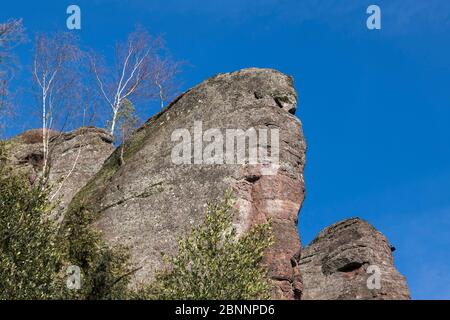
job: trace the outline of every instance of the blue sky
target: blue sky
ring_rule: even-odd
[[[166,1],[37,1],[32,4],[28,1],[16,0],[1,4],[0,20],[13,17],[22,17],[31,38],[33,32],[62,30],[65,26],[66,9],[69,4],[79,4],[82,12],[82,31],[77,31],[83,43],[108,55],[115,40],[123,39],[137,22],[156,34],[164,34],[168,45],[175,57],[189,62],[180,76],[185,89],[219,72],[227,72],[250,66],[275,68],[293,76],[299,95],[299,108],[297,114],[302,120],[308,144],[306,176],[307,197],[300,215],[300,230],[303,243],[307,245],[322,228],[347,217],[358,216],[367,220],[385,234],[396,248],[395,257],[397,267],[407,278],[414,299],[450,298],[450,86],[450,2],[445,0],[334,1],[330,0],[293,1],[289,0]],[[382,11],[382,30],[371,31],[366,28],[366,8],[371,4],[378,4]],[[31,47],[28,43],[17,50],[24,66],[18,82],[25,82]],[[26,127],[38,125],[20,117],[6,133],[11,136]],[[30,101],[24,101],[20,108],[27,111]],[[156,107],[148,112],[148,116],[157,111]]]

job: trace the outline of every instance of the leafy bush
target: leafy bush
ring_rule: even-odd
[[[228,300],[243,299],[269,299],[272,287],[265,270],[260,264],[265,250],[272,244],[273,240],[270,221],[265,223],[253,226],[246,234],[238,236],[233,221],[235,214],[231,192],[227,192],[223,201],[209,204],[203,224],[195,228],[184,238],[179,241],[179,250],[177,255],[167,258],[168,268],[157,273],[155,281],[148,287],[137,292],[135,297],[150,299],[224,299]]]
[[[0,170],[4,170],[5,168],[5,166],[8,160],[8,150],[9,144],[4,141],[0,141]]]
[[[0,277],[0,299],[49,299],[60,298],[62,293],[62,278],[59,272],[62,268],[65,256],[63,247],[57,237],[57,227],[49,217],[50,209],[47,199],[48,193],[37,187],[30,187],[28,181],[23,177],[12,174],[5,166],[0,165]]]
[[[31,186],[25,177],[16,173],[6,165],[8,156],[7,146],[0,140],[0,299],[111,299],[127,297],[128,273],[128,253],[122,248],[109,249],[98,233],[89,227],[88,213],[82,209],[70,218],[61,230],[51,217],[51,206],[48,201],[48,191],[40,186]],[[82,272],[81,290],[69,290],[66,286],[67,277],[66,270],[69,265],[79,266]]]
[[[67,297],[73,299],[87,299],[91,300],[106,299],[126,299],[129,294],[127,289],[131,273],[128,262],[129,258],[128,249],[120,247],[111,248],[106,245],[99,232],[90,227],[93,218],[88,210],[81,206],[76,212],[71,212],[65,224],[62,236],[68,244],[68,258],[71,263],[78,266],[83,271],[83,276],[80,290],[67,292]]]

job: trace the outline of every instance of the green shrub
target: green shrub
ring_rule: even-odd
[[[31,187],[25,177],[15,175],[0,164],[0,295],[0,299],[49,299],[60,298],[62,294],[62,278],[60,272],[63,266],[65,254],[64,246],[57,240],[57,227],[49,217],[50,209],[47,199],[49,193],[37,187]]]
[[[109,248],[102,238],[99,232],[90,227],[93,218],[90,212],[81,205],[76,212],[71,212],[65,223],[64,231],[61,237],[67,241],[68,253],[68,260],[74,265],[80,267],[83,276],[80,290],[67,292],[67,297],[73,299],[87,299],[91,300],[108,299],[126,299],[128,296],[128,288],[129,278],[132,274],[129,267],[129,258],[128,249],[121,247]]]
[[[0,299],[111,299],[126,298],[128,294],[127,286],[129,278],[128,253],[122,248],[111,249],[106,246],[99,233],[89,227],[90,220],[88,212],[82,208],[70,217],[69,221],[61,229],[51,217],[51,206],[48,201],[48,191],[40,186],[31,186],[25,176],[19,175],[6,165],[7,149],[4,143],[0,141]],[[82,274],[81,289],[72,291],[66,287],[67,276],[66,271],[71,264],[80,267]]]
[[[272,287],[264,268],[260,265],[264,252],[273,242],[271,231],[270,221],[265,223],[253,226],[246,234],[238,236],[233,224],[235,214],[231,192],[227,192],[223,201],[209,204],[203,224],[195,228],[184,238],[179,241],[179,250],[176,255],[167,258],[168,268],[157,273],[155,281],[149,287],[142,289],[135,294],[135,298],[156,299],[224,299],[228,300],[243,299],[269,299]]]
[[[1,170],[5,170],[5,166],[7,163],[8,159],[8,155],[9,143],[3,140],[0,140],[0,168]]]

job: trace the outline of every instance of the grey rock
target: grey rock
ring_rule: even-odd
[[[50,195],[55,206],[54,215],[61,220],[63,214],[74,195],[98,172],[106,158],[110,156],[114,149],[112,137],[105,130],[92,127],[83,127],[68,133],[50,132],[51,137],[49,145],[50,152],[49,171],[49,183],[51,187]],[[25,132],[10,140],[11,144],[10,151],[10,164],[14,169],[27,175],[31,184],[35,183],[36,179],[41,176],[43,163],[42,129],[34,129]]]
[[[176,253],[178,238],[202,220],[207,202],[221,197],[228,188],[234,189],[239,215],[235,225],[241,233],[252,225],[272,218],[275,244],[267,253],[264,261],[275,284],[273,297],[283,299],[299,298],[302,288],[298,264],[300,244],[297,228],[298,212],[304,197],[304,187],[303,172],[306,146],[300,121],[294,115],[297,105],[297,97],[291,78],[275,70],[250,68],[231,73],[220,74],[207,80],[178,97],[167,107],[146,122],[124,145],[124,165],[120,160],[120,147],[111,156],[100,171],[76,197],[70,206],[74,208],[81,203],[98,216],[93,226],[99,229],[108,243],[124,245],[130,249],[132,266],[140,269],[133,275],[132,284],[152,281],[155,271],[164,267],[161,253]],[[279,159],[280,167],[267,176],[267,165],[259,164],[175,164],[172,159],[172,152],[179,141],[172,141],[172,135],[176,129],[188,129],[194,141],[202,141],[193,135],[194,121],[202,121],[203,131],[216,128],[226,137],[226,129],[278,129],[280,146]],[[269,149],[274,146],[270,140]],[[209,144],[204,142],[203,147]]]
[[[329,299],[410,299],[410,293],[405,279],[395,268],[392,254],[393,248],[389,243],[385,236],[368,223],[358,218],[352,218],[337,223],[321,231],[311,244],[302,250],[302,256],[300,262],[300,268],[303,279],[304,289],[302,299],[308,300]],[[379,270],[380,280],[378,288],[374,277]]]

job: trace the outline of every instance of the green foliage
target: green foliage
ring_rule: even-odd
[[[126,298],[129,276],[127,251],[123,248],[108,248],[98,233],[88,226],[93,219],[82,206],[76,213],[71,214],[61,230],[51,217],[51,207],[48,201],[48,191],[38,186],[31,186],[25,177],[14,172],[1,159],[7,159],[7,146],[1,141],[0,149],[0,299],[111,299]],[[66,270],[69,265],[75,265],[81,268],[82,273],[81,290],[69,290],[66,286],[67,277]]]
[[[4,167],[8,159],[8,149],[9,145],[7,142],[2,140],[1,142],[0,140],[0,169],[4,169]]]
[[[136,114],[136,109],[135,107],[130,100],[126,99],[122,102],[121,110],[118,113],[118,121],[121,122],[121,127],[125,126],[135,128],[138,124],[139,120]]]
[[[37,187],[30,187],[26,179],[22,176],[17,176],[1,165],[0,170],[0,284],[0,299],[53,299],[62,297],[62,278],[59,272],[63,268],[65,254],[63,245],[57,239],[57,227],[49,217],[50,209],[47,199],[48,194],[46,190],[42,190]]]
[[[121,133],[120,137],[121,137],[120,155],[119,160],[122,166],[125,162],[125,157],[124,159],[125,151],[125,141],[129,138],[132,133],[137,127],[139,123],[139,120],[136,114],[136,110],[133,104],[126,98],[123,103],[120,111],[118,114],[118,121]]]
[[[233,225],[235,214],[231,192],[227,192],[223,201],[209,204],[203,224],[193,229],[188,236],[179,241],[179,250],[177,255],[167,258],[168,268],[158,273],[153,284],[137,293],[137,297],[151,299],[224,299],[228,300],[243,299],[270,299],[271,283],[261,265],[261,261],[265,250],[273,243],[270,221],[265,223],[253,226],[247,233],[239,237]]]
[[[83,273],[83,276],[80,290],[68,292],[68,297],[72,299],[87,299],[91,300],[106,299],[125,299],[128,295],[128,291],[127,287],[131,273],[128,264],[129,256],[126,248],[118,247],[112,248],[108,247],[102,239],[100,233],[90,227],[93,217],[82,205],[79,210],[70,214],[65,224],[63,237],[68,243],[68,258],[71,263],[80,267]]]
[[[123,142],[123,135],[129,136],[128,135],[139,126],[139,119],[137,115],[136,109],[132,102],[128,99],[124,99],[121,104],[117,114],[116,119],[117,123],[116,128],[114,135],[119,134],[120,142]],[[106,123],[106,129],[110,130],[112,125],[112,120],[108,120]]]

